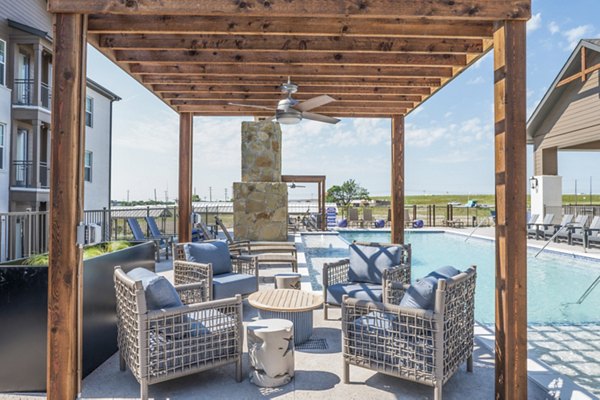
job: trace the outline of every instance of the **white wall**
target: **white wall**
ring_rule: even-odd
[[[94,104],[93,127],[86,127],[86,151],[93,152],[92,182],[85,182],[84,205],[84,210],[96,210],[109,207],[110,189],[110,129],[111,119],[110,115],[111,107],[111,101],[88,86],[86,94],[94,99]]]

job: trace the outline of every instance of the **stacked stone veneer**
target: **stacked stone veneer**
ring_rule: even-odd
[[[268,121],[242,122],[242,182],[233,183],[234,232],[237,240],[287,240],[288,214],[288,202],[287,185],[281,182],[281,146],[282,136],[279,124]]]

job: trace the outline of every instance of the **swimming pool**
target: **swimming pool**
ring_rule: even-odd
[[[593,323],[600,322],[600,286],[593,291],[581,305],[574,304],[590,285],[600,274],[600,262],[544,252],[534,259],[535,251],[531,248],[528,253],[528,324],[565,323]],[[471,265],[477,265],[476,310],[476,318],[480,323],[489,324],[494,323],[495,254],[493,241],[473,238],[466,242],[464,236],[448,233],[406,232],[406,241],[411,244],[413,249],[412,278],[420,278],[436,268],[446,265],[453,265],[460,269],[464,269]],[[320,277],[319,265],[328,260],[347,257],[347,244],[334,235],[324,235],[319,239],[323,245],[316,242],[317,238],[310,239],[317,244],[305,246],[310,265]],[[340,231],[340,236],[348,242],[355,241],[390,242],[390,232]]]

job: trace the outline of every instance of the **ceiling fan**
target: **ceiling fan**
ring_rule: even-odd
[[[339,122],[339,119],[311,112],[311,110],[336,100],[328,95],[322,95],[303,101],[299,101],[292,98],[292,94],[298,92],[298,85],[292,83],[288,76],[288,82],[281,85],[280,90],[287,96],[279,101],[276,108],[257,105],[234,103],[227,103],[230,105],[263,109],[275,111],[273,119],[282,124],[297,124],[303,119],[312,120],[326,123],[335,124]]]
[[[300,188],[304,188],[307,186],[302,185],[298,185],[294,182],[293,182],[289,185],[288,185],[290,189]]]

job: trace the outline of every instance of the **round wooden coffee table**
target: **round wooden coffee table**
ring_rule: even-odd
[[[323,303],[322,296],[305,291],[292,289],[268,289],[252,293],[248,298],[249,304],[258,310],[258,314],[260,319],[275,318],[286,319],[292,321],[294,325],[294,342],[296,345],[301,344],[308,340],[312,334],[313,328],[313,310],[321,307]]]

